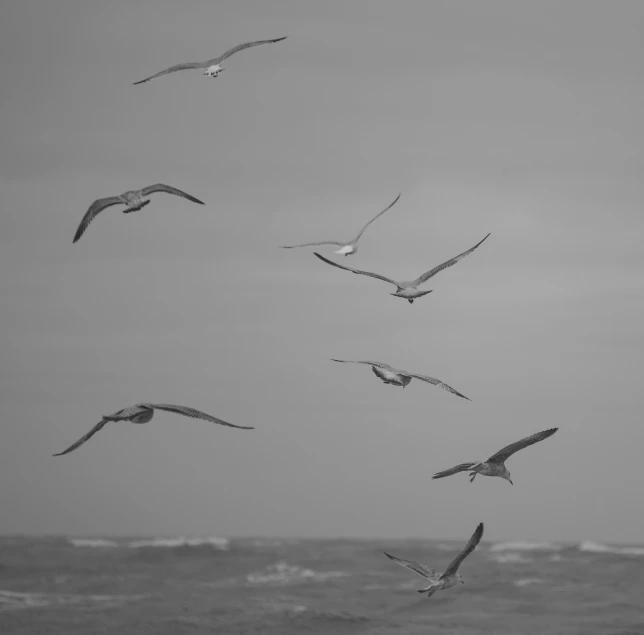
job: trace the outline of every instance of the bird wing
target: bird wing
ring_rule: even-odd
[[[108,420],[109,419],[103,418],[98,424],[94,426],[91,430],[78,440],[62,452],[52,455],[57,456],[63,455],[69,453],[73,451],[90,439],[93,435],[104,427]]]
[[[484,525],[480,522],[464,549],[449,565],[441,577],[444,578],[455,574],[463,560],[474,550],[482,538]]]
[[[164,192],[182,197],[187,199],[195,203],[204,204],[202,201],[178,189],[161,183],[157,183],[146,187],[141,190],[141,194],[144,196],[147,196],[152,193],[157,192]]]
[[[73,240],[74,243],[79,240],[98,213],[111,206],[118,204],[123,204],[122,200],[117,196],[113,196],[95,200],[91,205],[85,214],[77,230]]]
[[[432,580],[436,579],[437,575],[435,569],[430,569],[423,564],[396,557],[386,552],[384,552],[387,557],[401,566],[406,568],[414,572],[425,579]]]
[[[381,275],[370,272],[363,271],[350,268],[339,264],[325,258],[316,252],[314,252],[314,255],[325,262],[335,267],[347,270],[360,275],[364,275],[385,281],[395,285],[396,287],[400,288],[397,282],[391,279]]]
[[[365,364],[389,370],[393,372],[398,372],[394,368],[387,364],[379,362],[373,361],[362,360],[358,361],[348,360],[344,360],[336,359],[332,358],[332,361],[343,363],[348,363]]]
[[[219,64],[237,52],[249,48],[261,45],[278,42],[284,40],[287,36],[269,40],[255,41],[238,45],[230,49],[220,56],[207,61],[203,66],[209,66]]]
[[[332,241],[320,241],[318,242],[314,242],[303,244],[294,245],[288,246],[282,246],[282,248],[295,248],[311,246],[318,246],[329,245],[341,247],[347,244],[342,242]]]
[[[183,63],[175,65],[153,75],[143,80],[138,81],[133,83],[133,85],[136,85],[147,82],[155,78],[178,71],[182,70],[204,68],[208,66],[208,63],[194,62],[188,63]]]
[[[389,206],[379,213],[363,226],[354,241],[357,242],[368,226],[372,223],[378,218],[392,207],[400,198],[401,194],[399,194],[393,202]]]
[[[428,376],[423,375],[404,372],[399,373],[403,374],[426,382],[441,388],[464,399],[470,400],[470,399],[450,386],[439,380]]]
[[[553,435],[559,428],[554,428],[539,432],[524,438],[503,448],[488,459],[488,462],[502,463],[506,460],[513,454],[518,451],[543,440]]]
[[[467,471],[473,468],[478,463],[474,462],[472,463],[466,463],[460,464],[449,469],[435,473],[432,477],[433,479],[437,479],[446,477],[460,472]]]
[[[488,233],[480,242],[468,250],[449,260],[426,272],[414,281],[415,286],[423,283],[441,271],[452,266],[475,250],[489,237],[490,233]]]
[[[244,429],[254,429],[253,427],[241,426],[232,424],[192,408],[177,405],[163,404],[141,404],[144,406],[183,415],[188,417],[201,419],[229,427]]]

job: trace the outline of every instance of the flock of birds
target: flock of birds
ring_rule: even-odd
[[[77,449],[86,442],[109,422],[129,422],[143,425],[152,419],[155,409],[209,421],[220,425],[242,429],[255,429],[251,427],[235,425],[189,407],[166,404],[141,403],[102,417],[101,421],[82,437],[66,449],[55,456],[67,454]],[[526,437],[501,449],[486,460],[462,463],[433,475],[433,480],[468,471],[470,484],[477,475],[500,477],[512,483],[505,461],[516,452],[548,438],[559,429],[552,428]],[[84,234],[90,224],[99,213],[109,207],[120,204],[124,205],[123,214],[138,211],[150,203],[149,197],[152,193],[163,192],[182,197],[194,203],[204,204],[200,199],[171,186],[159,183],[119,195],[98,199],[92,203],[82,219],[73,240],[75,244]],[[385,553],[388,558],[419,575],[430,583],[417,591],[432,596],[436,591],[447,589],[465,580],[456,572],[463,561],[477,546],[483,536],[484,524],[480,523],[464,548],[442,574],[421,564]],[[443,270],[454,265],[473,252],[489,237],[489,232],[482,240],[468,250],[433,268],[411,281],[397,281],[379,274],[351,268],[332,261],[315,252],[315,256],[329,265],[357,274],[372,277],[392,284],[397,288],[393,296],[407,299],[410,304],[432,290],[420,290],[419,286]],[[441,388],[461,398],[469,400],[466,396],[440,380],[424,375],[397,369],[385,363],[374,361],[357,361],[332,359],[337,362],[370,365],[373,371],[384,383],[405,388],[414,378]],[[287,38],[283,37],[278,39],[255,41],[235,46],[222,55],[204,62],[182,63],[169,68],[133,84],[137,85],[180,70],[202,69],[204,75],[214,78],[225,69],[220,64],[234,54],[245,49],[281,41]],[[347,241],[320,241],[282,247],[287,249],[327,245],[339,247],[334,253],[346,256],[357,254],[359,239],[372,223],[395,205],[400,197],[400,193],[394,201],[365,224],[354,239]]]

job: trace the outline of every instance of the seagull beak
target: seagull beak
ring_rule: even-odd
[[[465,581],[463,580],[460,581],[462,582],[460,583],[465,584]]]
[[[512,486],[513,484],[513,483],[511,479],[508,479],[508,480],[511,484]]]

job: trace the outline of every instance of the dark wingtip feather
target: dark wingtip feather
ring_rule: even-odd
[[[389,559],[393,560],[397,559],[395,557],[386,552],[383,552]]]

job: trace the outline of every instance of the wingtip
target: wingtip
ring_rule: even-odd
[[[384,554],[390,559],[394,560],[395,558],[395,557],[388,553],[383,551]]]

